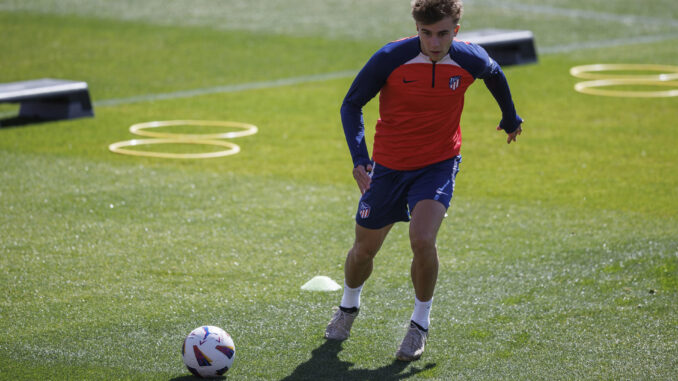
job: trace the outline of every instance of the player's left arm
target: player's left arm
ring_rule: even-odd
[[[502,118],[497,129],[503,130],[508,134],[507,143],[515,142],[517,138],[522,132],[522,127],[523,119],[517,114],[507,79],[500,66],[484,52],[484,48],[479,50],[486,56],[484,69],[479,73],[478,77],[483,79],[486,86],[493,96],[501,109],[502,114]]]
[[[491,59],[493,65],[490,65],[487,76],[484,79],[485,84],[497,102],[502,112],[502,118],[497,129],[503,130],[508,134],[507,142],[509,145],[512,141],[516,141],[518,135],[522,134],[522,127],[523,119],[517,114],[508,83],[504,74],[500,66]]]
[[[513,141],[517,142],[517,136],[522,134],[522,127],[519,125],[517,129],[513,132],[511,133],[507,133],[507,144],[509,144]],[[499,131],[503,130],[502,129],[501,125],[496,128]],[[521,118],[521,124],[523,120]]]

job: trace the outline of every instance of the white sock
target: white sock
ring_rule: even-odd
[[[419,300],[415,297],[415,305],[411,320],[419,325],[426,330],[427,330],[430,324],[430,312],[432,304],[433,298],[427,302],[423,302]]]
[[[363,284],[356,288],[350,288],[344,282],[344,291],[342,299],[340,306],[346,308],[360,308],[360,296]]]

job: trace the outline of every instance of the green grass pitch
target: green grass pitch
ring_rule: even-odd
[[[341,344],[324,341],[323,330],[342,294],[304,292],[299,287],[318,274],[342,282],[345,254],[352,243],[357,194],[338,110],[352,77],[349,73],[314,81],[324,74],[356,72],[384,42],[414,33],[406,1],[212,1],[0,0],[0,83],[47,77],[87,81],[95,104],[96,117],[0,129],[0,380],[80,379],[174,380],[191,379],[179,356],[183,337],[198,325],[218,325],[233,334],[237,358],[227,377],[234,380],[540,379],[676,379],[678,353],[678,98],[609,98],[576,93],[570,66],[598,63],[645,63],[678,65],[678,7],[673,0],[634,1],[468,0],[461,29],[500,28],[533,30],[540,54],[538,64],[505,68],[519,112],[527,121],[517,144],[506,145],[504,135],[494,130],[500,112],[481,82],[468,91],[463,121],[463,162],[451,208],[439,234],[440,272],[433,309],[430,341],[422,360],[411,364],[394,362],[394,353],[402,337],[413,306],[407,224],[396,225],[377,258],[374,273],[365,286],[362,311],[349,340]],[[256,124],[259,134],[231,140],[243,149],[235,156],[205,160],[169,160],[116,155],[107,150],[108,144],[135,138],[127,130],[133,123],[170,119],[230,120]],[[376,99],[364,111],[369,136],[376,119]],[[176,145],[144,148],[179,152],[215,149]],[[159,99],[152,96],[199,89],[192,97]],[[0,105],[0,120],[16,113],[17,105]],[[246,90],[214,92],[209,89],[243,84]],[[294,78],[285,86],[253,86]]]

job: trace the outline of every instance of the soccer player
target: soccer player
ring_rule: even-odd
[[[415,293],[415,301],[408,331],[396,353],[397,360],[406,361],[416,360],[422,355],[429,332],[430,312],[438,273],[437,234],[450,203],[461,158],[460,153],[461,140],[460,121],[466,89],[477,79],[482,79],[497,102],[503,116],[498,127],[507,133],[507,143],[513,142],[521,132],[522,119],[517,115],[506,79],[500,67],[480,46],[455,40],[462,12],[462,0],[413,0],[411,9],[418,35],[386,44],[373,55],[358,74],[345,97],[341,109],[342,124],[353,162],[353,175],[362,194],[356,215],[355,242],[346,257],[344,291],[340,306],[326,328],[325,338],[336,340],[346,340],[359,311],[361,290],[372,271],[374,258],[395,222],[410,221],[409,234],[412,252],[411,277]],[[365,144],[362,108],[379,92],[379,119],[376,125],[372,161]]]

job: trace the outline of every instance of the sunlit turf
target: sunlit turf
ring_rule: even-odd
[[[3,192],[5,237],[3,241],[4,295],[3,323],[8,331],[19,324],[29,328],[12,333],[19,342],[2,342],[13,354],[3,366],[13,374],[36,360],[52,363],[45,375],[85,374],[90,369],[117,377],[164,378],[182,373],[178,350],[182,337],[194,326],[209,323],[226,327],[233,334],[239,352],[233,378],[281,378],[294,372],[322,342],[320,334],[338,295],[304,293],[298,287],[318,273],[340,280],[344,252],[349,243],[355,191],[351,185],[325,185],[261,176],[221,174],[63,158],[48,160],[38,155],[4,154],[2,159],[12,170],[5,171],[3,181],[20,178],[17,195]],[[525,376],[538,375],[546,366],[586,377],[611,375],[642,376],[649,368],[659,376],[671,369],[675,316],[671,306],[676,290],[675,226],[621,212],[587,213],[576,209],[543,207],[527,201],[518,206],[459,193],[439,239],[442,267],[432,324],[436,329],[427,356],[420,366],[436,364],[424,374],[444,378],[448,375],[495,378],[510,370]],[[411,307],[405,225],[396,227],[376,264],[376,270],[366,289],[362,315],[338,359],[356,364],[348,375],[389,365]],[[311,362],[303,371],[330,378],[342,373],[343,366]],[[47,185],[42,181],[50,172],[61,175]],[[607,368],[626,358],[622,365]]]
[[[351,165],[338,116],[340,102],[352,78],[275,88],[95,108],[96,118],[0,128],[0,322],[0,379],[171,379],[189,376],[179,358],[182,338],[202,323],[222,326],[234,336],[237,353],[230,379],[599,379],[671,379],[678,362],[678,280],[678,151],[676,99],[599,98],[574,92],[569,67],[603,61],[678,64],[675,41],[634,46],[635,54],[623,47],[540,57],[539,64],[506,69],[520,114],[527,120],[518,144],[507,145],[503,134],[494,130],[500,113],[480,81],[468,93],[463,123],[464,157],[451,209],[438,237],[441,267],[433,310],[431,338],[424,358],[411,365],[392,361],[412,309],[407,224],[396,225],[385,244],[363,293],[363,307],[350,340],[340,345],[322,340],[322,332],[341,293],[304,293],[299,287],[315,275],[326,275],[341,283],[345,254],[350,245],[358,193],[350,173]],[[0,46],[14,55],[0,57],[2,82],[44,76],[88,79],[94,99],[107,99],[359,68],[378,43],[268,35],[249,45],[240,44],[250,34],[59,16],[1,13],[0,30],[13,33]],[[233,157],[209,160],[167,160],[116,155],[106,149],[113,142],[138,138],[127,130],[133,123],[175,119],[234,120],[258,125],[257,135],[230,140],[243,150]],[[31,37],[54,58],[45,74],[35,51],[20,48]],[[376,119],[376,100],[364,110],[369,133]],[[185,127],[161,131],[187,132]],[[32,34],[20,33],[27,25]]]
[[[363,44],[353,41],[332,42],[316,37],[299,38],[234,31],[226,32],[194,27],[180,28],[153,26],[137,23],[80,18],[71,16],[49,16],[37,14],[7,13],[0,12],[0,30],[4,36],[2,44],[4,51],[12,52],[12,59],[3,58],[2,82],[26,80],[38,75],[55,78],[76,78],[87,82],[93,94],[94,101],[183,90],[187,90],[331,72],[358,68],[363,57],[369,55],[377,45]],[[45,65],[45,57],[49,58],[49,65]]]

